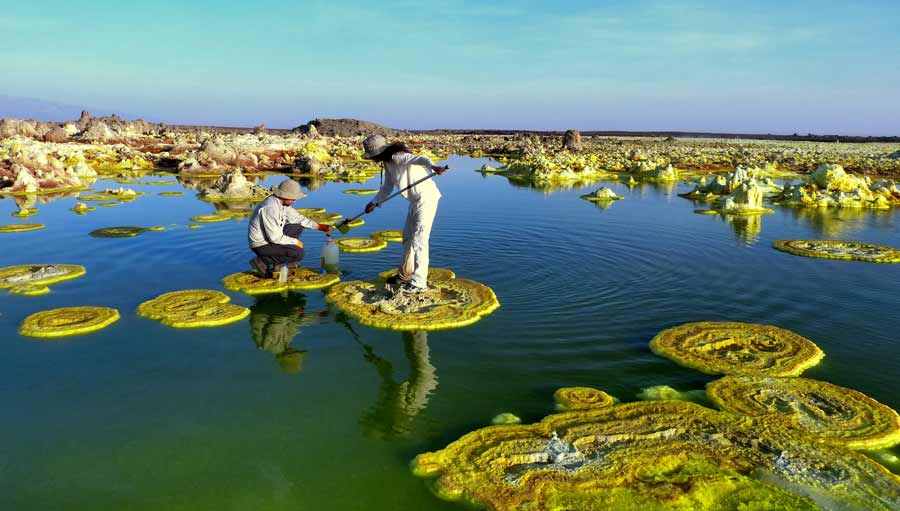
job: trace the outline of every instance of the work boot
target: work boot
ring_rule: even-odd
[[[385,280],[385,284],[389,286],[398,286],[409,283],[410,283],[412,279],[404,278],[398,273],[389,277]]]
[[[254,257],[254,258],[250,260],[250,266],[261,276],[266,277],[266,275],[271,273],[264,262],[258,257]]]
[[[402,284],[397,292],[407,294],[416,294],[425,292],[429,289],[426,287],[420,287],[414,286],[411,282]]]

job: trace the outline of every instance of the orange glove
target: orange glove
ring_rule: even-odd
[[[298,240],[297,242],[297,246],[300,248],[303,248],[303,244],[302,241]]]

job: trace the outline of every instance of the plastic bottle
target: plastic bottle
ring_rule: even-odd
[[[339,249],[329,236],[321,252],[321,267],[331,273],[336,272],[339,265]]]
[[[286,265],[282,265],[280,268],[279,273],[279,282],[282,283],[286,283],[288,280],[288,269]]]

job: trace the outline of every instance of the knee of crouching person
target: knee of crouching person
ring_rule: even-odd
[[[291,262],[297,262],[303,259],[304,255],[304,249],[296,246],[291,246],[288,251],[289,253],[289,257],[291,258]]]

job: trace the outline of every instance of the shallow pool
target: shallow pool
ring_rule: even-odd
[[[658,331],[686,321],[719,320],[767,323],[790,329],[816,342],[827,354],[823,362],[803,375],[859,390],[900,410],[900,299],[900,266],[796,257],[770,248],[773,240],[785,238],[836,238],[900,246],[900,212],[806,211],[774,207],[776,213],[744,221],[694,214],[695,205],[675,194],[688,186],[605,184],[626,198],[605,209],[578,198],[600,185],[551,191],[515,186],[502,177],[472,172],[488,160],[450,157],[451,172],[437,179],[443,195],[432,237],[432,263],[493,287],[503,307],[477,324],[458,330],[412,334],[376,330],[342,320],[325,302],[321,291],[255,298],[230,291],[234,302],[251,308],[251,318],[223,328],[173,330],[133,313],[139,303],[167,291],[194,288],[221,289],[221,277],[247,268],[246,218],[188,228],[190,216],[215,212],[182,185],[125,185],[147,193],[135,201],[78,216],[71,212],[73,197],[42,204],[32,221],[47,224],[46,230],[0,235],[0,266],[31,263],[75,263],[88,268],[85,277],[51,286],[51,293],[37,298],[0,294],[0,510],[393,510],[460,509],[433,497],[423,482],[411,476],[407,463],[419,452],[436,449],[507,411],[533,422],[552,412],[552,392],[560,386],[594,386],[628,402],[646,386],[666,384],[681,390],[702,388],[711,378],[651,354],[647,344]],[[73,305],[100,305],[118,308],[123,318],[102,332],[50,341],[20,337],[16,332],[21,320],[35,311]],[[378,176],[364,184],[327,183],[298,204],[354,216],[370,198],[342,194],[345,188],[378,187]],[[392,242],[384,252],[340,255],[345,278],[370,278],[398,263],[402,246]],[[406,203],[399,198],[373,213],[353,235],[402,228]],[[131,238],[100,239],[87,235],[94,229],[120,225],[168,227]],[[316,265],[324,236],[316,231],[304,233],[308,265]],[[0,223],[18,223],[12,199],[0,199]],[[186,190],[182,197],[158,196],[158,192]],[[94,189],[121,185],[101,179]]]

